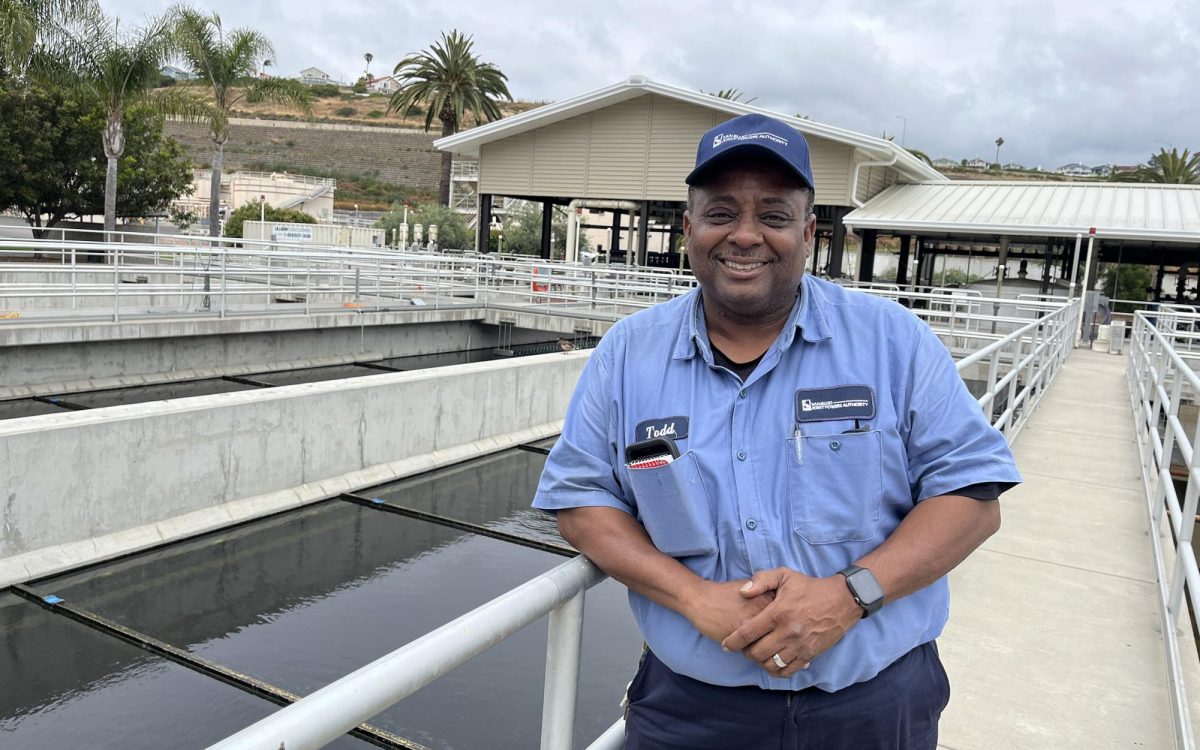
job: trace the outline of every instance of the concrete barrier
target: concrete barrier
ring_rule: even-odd
[[[558,433],[573,388],[589,352],[569,352],[443,368],[432,371],[391,374],[9,420],[0,424],[0,587],[303,505],[328,497],[473,458]]]

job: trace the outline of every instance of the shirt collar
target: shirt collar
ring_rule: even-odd
[[[806,273],[801,282],[800,293],[776,342],[780,351],[785,351],[792,345],[798,329],[803,340],[811,343],[831,338],[832,333],[823,310],[824,300],[817,283]],[[702,291],[698,288],[691,293],[673,354],[673,359],[691,359],[698,350],[707,363],[712,363],[712,354],[703,313]]]

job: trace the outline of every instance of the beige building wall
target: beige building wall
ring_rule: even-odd
[[[698,139],[706,131],[731,115],[658,95],[643,96],[484,145],[480,149],[480,193],[515,196],[680,201],[686,200],[685,176],[693,168]],[[809,135],[810,151],[818,204],[850,205],[849,192],[853,169],[853,147]],[[885,170],[878,170],[881,186]]]

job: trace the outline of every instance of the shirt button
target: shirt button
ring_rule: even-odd
[[[745,389],[741,389],[739,392],[739,398],[745,399],[747,397],[747,393]]]
[[[750,519],[745,522],[745,526],[747,529],[752,531],[756,529],[757,523],[755,519]]]
[[[743,451],[739,450],[736,455],[738,460],[743,462],[746,458],[746,453]]]
[[[836,452],[840,450],[841,446],[840,442],[835,440],[830,443],[830,448]]]

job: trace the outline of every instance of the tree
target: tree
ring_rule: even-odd
[[[18,74],[22,74],[39,39],[46,40],[54,37],[62,22],[75,17],[93,4],[94,0],[0,0],[0,70]]]
[[[366,78],[370,79],[369,67],[375,56],[370,52],[366,52],[364,55],[364,59],[366,63],[366,66],[364,72]]]
[[[426,229],[432,224],[438,226],[438,246],[447,249],[468,249],[474,247],[475,237],[464,216],[449,207],[436,204],[419,204],[408,209],[407,214],[409,225],[421,224]],[[405,212],[402,206],[393,205],[390,211],[378,220],[374,226],[386,230],[386,237],[389,242],[395,237],[399,236],[399,228],[404,220]],[[411,228],[409,236],[411,242]]]
[[[1191,154],[1187,148],[1181,153],[1173,146],[1169,151],[1165,148],[1160,149],[1159,153],[1152,155],[1146,164],[1131,172],[1113,173],[1110,177],[1111,181],[1180,184],[1200,184],[1200,153]]]
[[[1002,137],[998,137],[995,141],[996,149],[996,155],[994,161],[997,164],[999,164],[999,155],[1000,149],[1005,142]]]
[[[105,127],[101,138],[107,163],[104,202],[104,228],[107,233],[115,230],[116,209],[119,161],[125,150],[124,116],[127,108],[141,103],[159,114],[192,115],[196,107],[193,99],[175,89],[156,91],[160,68],[168,58],[171,48],[170,22],[167,17],[151,18],[144,27],[124,32],[117,20],[109,21],[97,10],[83,15],[74,26],[62,30],[61,38],[52,47],[45,46],[35,52],[31,67],[36,75],[59,85],[80,89],[99,101],[105,112]]]
[[[735,88],[726,88],[715,92],[703,92],[715,97],[731,101],[749,104],[756,100],[757,96],[743,101],[744,93]],[[808,119],[803,117],[800,119]]]
[[[264,206],[261,201],[255,201],[243,205],[231,213],[225,224],[224,233],[226,237],[243,238],[244,221],[257,221],[261,218],[268,222],[278,222],[314,224],[318,223],[315,217],[305,212],[295,209],[274,208],[268,204]]]
[[[494,64],[482,62],[473,51],[473,38],[453,29],[449,34],[442,33],[440,41],[433,43],[428,51],[411,54],[400,61],[393,70],[400,86],[389,100],[389,112],[407,113],[414,105],[424,105],[426,112],[424,127],[429,132],[434,116],[441,122],[443,137],[456,133],[469,111],[477,125],[501,118],[498,100],[502,98],[513,101],[506,84],[507,78]],[[439,202],[449,206],[450,178],[452,155],[443,151],[439,189]]]
[[[215,219],[219,214],[220,186],[224,149],[229,133],[229,120],[233,107],[243,98],[251,98],[257,101],[265,100],[298,107],[307,115],[311,113],[308,89],[297,80],[286,78],[260,78],[240,90],[234,85],[253,71],[257,60],[276,56],[270,41],[258,31],[246,28],[236,28],[225,34],[218,13],[207,14],[185,6],[177,6],[174,11],[175,18],[173,36],[182,56],[195,73],[211,85],[215,102],[204,108],[202,117],[209,126],[213,147],[209,214],[210,237],[219,235],[219,223]]]
[[[539,255],[541,251],[542,208],[540,203],[529,202],[506,215],[502,221],[505,253]],[[560,258],[565,257],[568,214],[555,208],[551,224],[552,241],[551,248],[551,257]],[[577,237],[577,245],[581,245],[585,242],[582,230]]]
[[[932,166],[932,161],[928,154],[920,149],[912,148],[907,148],[906,150],[915,157],[927,165]]]
[[[1125,300],[1139,302],[1149,299],[1152,284],[1150,268],[1146,266],[1135,264],[1102,264],[1100,271],[1103,293],[1111,300]],[[1116,312],[1131,312],[1142,307],[1138,306],[1118,303],[1115,307]]]
[[[63,92],[34,84],[20,87],[8,85],[0,87],[0,209],[13,209],[25,216],[37,238],[46,238],[48,230],[67,218],[100,213],[104,206],[106,171],[101,136],[105,127],[105,112],[97,103],[76,92]],[[162,119],[142,107],[127,110],[123,124],[126,146],[119,168],[123,213],[129,217],[163,213],[171,202],[189,191],[192,179],[191,165],[178,142],[162,136]]]

